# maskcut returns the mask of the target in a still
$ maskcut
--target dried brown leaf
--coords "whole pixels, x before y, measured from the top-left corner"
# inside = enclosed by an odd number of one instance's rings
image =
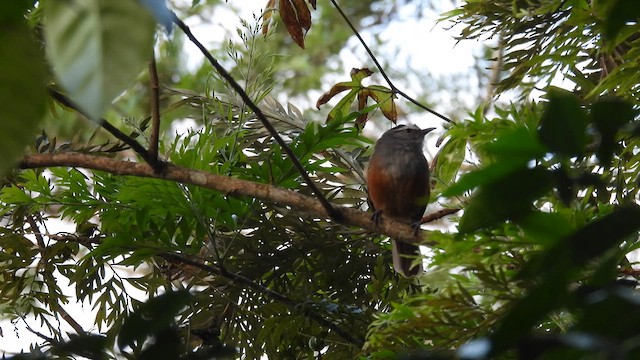
[[[268,0],[263,13],[262,18],[262,32],[264,36],[268,33],[270,20],[271,20],[275,5],[275,0]]]
[[[348,90],[352,88],[352,84],[349,82],[342,82],[333,86],[329,91],[324,93],[317,101],[316,106],[317,109],[320,109],[320,106],[326,103],[331,100],[334,96],[341,92]]]
[[[366,107],[367,99],[370,96],[368,91],[367,90],[363,90],[358,93],[357,97],[358,105],[357,110],[361,111]],[[357,117],[356,122],[357,126],[361,128],[365,125],[368,117],[368,113],[367,112],[363,112],[362,114]]]
[[[297,16],[300,26],[304,29],[308,31],[311,26],[311,13],[305,1],[306,0],[293,0],[293,4],[295,8]]]
[[[299,46],[304,49],[304,39],[303,28],[300,23],[294,7],[290,0],[279,0],[279,5],[280,15],[283,22],[293,41]]]

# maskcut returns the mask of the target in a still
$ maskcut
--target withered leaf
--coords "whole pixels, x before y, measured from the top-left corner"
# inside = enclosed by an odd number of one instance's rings
[[[357,101],[358,99],[358,104],[357,108],[359,111],[363,110],[366,106],[367,99],[369,95],[369,91],[366,89],[361,90],[363,91],[358,92]],[[363,112],[357,117],[356,122],[356,124],[361,127],[364,127],[368,118],[368,112]]]
[[[302,28],[308,31],[311,26],[311,13],[305,1],[306,0],[293,0],[293,2],[297,15],[300,25]]]
[[[384,116],[395,124],[397,119],[397,111],[394,99],[394,95],[392,90],[386,87],[377,85],[373,85],[368,88],[370,89],[369,96],[375,100],[380,106],[380,108]]]
[[[349,91],[329,113],[327,117],[327,122],[336,118],[351,117],[355,118],[358,127],[364,127],[368,118],[369,113],[375,109],[379,108],[385,117],[396,124],[397,116],[397,112],[394,92],[390,89],[381,85],[363,86],[362,81],[373,73],[370,69],[366,68],[359,69],[355,68],[350,71],[351,81],[337,83],[327,92],[322,95],[317,101],[316,106],[319,109],[321,105],[325,104],[338,94],[347,90]],[[352,103],[357,100],[357,113],[349,113]],[[376,103],[367,107],[367,102],[370,97]]]
[[[279,0],[279,9],[281,18],[285,26],[293,41],[299,46],[304,49],[304,29],[308,29],[311,26],[309,9],[303,1],[304,10],[300,6],[299,14],[296,8],[299,7],[297,0]],[[304,18],[309,17],[308,21]]]
[[[324,104],[331,100],[334,96],[341,92],[348,90],[352,88],[352,82],[342,82],[336,84],[327,92],[326,92],[317,100],[316,107],[318,109]]]
[[[265,35],[268,33],[269,27],[269,23],[272,17],[272,15],[274,11],[275,4],[275,0],[268,0],[264,11],[262,15],[262,34]]]

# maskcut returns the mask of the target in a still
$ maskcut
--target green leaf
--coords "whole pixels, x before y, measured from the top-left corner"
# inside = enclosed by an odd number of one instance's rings
[[[524,163],[534,159],[541,158],[547,151],[544,145],[538,139],[535,133],[524,127],[518,127],[514,129],[506,131],[498,137],[496,141],[489,143],[483,147],[487,153],[501,159],[520,160]]]
[[[489,184],[503,177],[516,170],[524,168],[529,161],[540,158],[547,152],[546,148],[541,144],[533,133],[529,130],[523,127],[519,127],[515,129],[509,129],[498,134],[497,140],[484,146],[483,149],[488,155],[492,155],[499,160],[482,169],[466,174],[455,184],[444,191],[442,195],[447,197],[459,195],[478,186]],[[460,156],[464,156],[463,149],[456,149],[459,162],[461,162]],[[462,144],[457,144],[454,146],[462,146],[466,145],[466,141],[462,141]],[[444,152],[448,144],[440,151],[446,154],[450,151]],[[441,155],[438,155],[438,162],[440,162]]]
[[[564,238],[573,232],[573,226],[566,217],[558,213],[551,213],[536,211],[518,221],[518,223],[524,230],[527,236],[535,241],[536,243],[548,246],[555,244],[562,238]]]
[[[159,334],[170,327],[174,324],[174,317],[190,303],[192,298],[188,291],[177,291],[163,294],[151,299],[144,304],[134,313],[126,319],[122,326],[117,340],[119,348],[122,349],[128,346],[134,346],[137,342],[140,346],[144,340],[148,337]]]
[[[542,117],[539,132],[540,139],[551,151],[568,156],[577,156],[583,153],[587,140],[586,132],[587,120],[586,112],[581,106],[580,99],[575,95],[568,91],[557,88],[550,88],[547,94],[549,99],[546,109]]]
[[[466,140],[461,138],[450,139],[438,152],[434,172],[434,176],[440,180],[443,184],[449,184],[453,182],[460,168],[466,152]]]
[[[636,291],[619,286],[611,288],[598,290],[593,293],[587,295],[585,299],[584,314],[576,325],[576,330],[583,332],[603,335],[610,339],[614,339],[620,341],[636,338],[638,333],[637,325],[640,320],[640,298]],[[631,355],[629,358],[638,358]]]
[[[637,22],[640,18],[640,7],[638,4],[637,0],[614,0],[607,2],[611,4],[605,20],[605,27],[604,34],[606,39],[610,40],[614,39],[628,22],[635,21]]]
[[[460,180],[442,193],[442,196],[449,197],[459,195],[476,187],[489,184],[523,167],[522,161],[509,161],[505,160],[490,165],[482,169],[468,173],[462,176]]]
[[[519,275],[523,277],[533,277],[543,275],[553,276],[561,271],[565,271],[567,266],[574,267],[582,266],[617,245],[640,228],[640,208],[636,205],[628,205],[617,209],[610,213],[588,224],[548,249],[538,257],[529,262]]]
[[[46,108],[47,93],[45,84],[47,77],[42,54],[38,45],[32,36],[30,28],[22,22],[11,22],[3,25],[0,35],[0,85],[0,118],[4,127],[0,133],[0,156],[3,160],[0,164],[0,175],[4,175],[15,163],[23,152],[26,146],[36,136],[40,121]]]
[[[108,343],[106,337],[102,335],[71,335],[69,341],[56,345],[52,349],[52,353],[63,356],[74,354],[84,356],[93,359],[100,359],[107,358],[106,352],[105,350]]]
[[[152,52],[155,23],[150,13],[134,0],[88,0],[79,2],[65,1],[51,1],[45,3],[45,35],[49,57],[60,82],[68,92],[70,97],[90,116],[96,119],[100,118],[113,99],[125,90],[142,70]]]
[[[520,274],[520,278],[542,276],[542,282],[534,288],[509,311],[492,336],[493,347],[492,352],[498,353],[514,345],[521,338],[527,335],[540,320],[548,313],[553,310],[566,305],[570,299],[567,285],[570,280],[573,271],[618,245],[633,233],[637,232],[640,227],[640,208],[636,205],[629,205],[617,209],[611,213],[585,226],[554,246],[550,247],[538,257],[529,262]],[[601,324],[605,322],[619,324],[618,320],[611,322],[611,313],[625,314],[627,312],[605,311],[600,310],[594,312],[599,318],[595,323]],[[602,299],[600,295],[593,299]],[[634,319],[633,324],[637,324],[637,319]],[[633,302],[638,303],[637,299]]]
[[[20,23],[24,22],[24,17],[25,13],[29,8],[33,7],[34,1],[32,0],[13,0],[11,1],[7,1],[2,4],[2,11],[0,11],[0,24],[16,23]]]
[[[612,158],[616,145],[616,135],[622,126],[632,121],[636,113],[631,104],[620,99],[606,99],[598,101],[592,105],[590,115],[593,122],[600,133],[600,142],[596,151],[596,155],[602,164],[609,164]]]
[[[551,173],[543,168],[538,167],[533,169],[526,168],[515,171],[497,180],[480,187],[472,197],[459,224],[459,231],[464,233],[487,227],[506,220],[514,220],[531,211],[532,207],[532,201],[550,190],[553,184]]]

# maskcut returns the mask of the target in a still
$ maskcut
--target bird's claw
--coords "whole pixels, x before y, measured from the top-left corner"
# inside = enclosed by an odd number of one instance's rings
[[[382,211],[377,210],[376,212],[375,210],[371,216],[371,219],[377,227],[378,226],[382,224]]]
[[[410,224],[413,230],[413,235],[416,236],[417,236],[421,228],[421,224],[422,224],[420,220],[416,220],[418,221],[415,221]]]

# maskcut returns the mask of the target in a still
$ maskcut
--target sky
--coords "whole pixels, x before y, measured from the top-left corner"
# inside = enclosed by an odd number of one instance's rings
[[[479,50],[481,44],[476,41],[468,41],[457,43],[452,37],[457,31],[445,29],[446,24],[436,24],[437,16],[434,12],[429,18],[414,20],[411,7],[401,7],[401,12],[397,17],[403,21],[395,21],[384,27],[384,31],[378,34],[383,40],[392,40],[397,45],[392,49],[376,49],[382,51],[394,51],[399,66],[407,66],[419,71],[424,70],[436,75],[446,75],[470,70],[474,63],[473,54]],[[197,38],[209,45],[226,42],[230,38],[238,40],[235,29],[240,26],[239,17],[233,12],[220,6],[211,16],[212,24],[201,25],[197,19],[190,19],[186,21]],[[13,324],[6,320],[0,320],[0,354],[9,354],[22,350],[27,350],[32,342],[41,341],[38,337],[30,333],[21,322]],[[340,57],[344,63],[345,77],[352,68],[361,68],[369,59],[354,37],[341,53]],[[81,304],[75,303],[72,298],[70,303],[63,306],[87,330],[96,330],[93,324],[93,312],[89,303]],[[240,11],[240,16],[246,19],[252,19],[252,13],[258,13],[264,6],[267,0],[230,0],[228,4],[238,7]],[[195,69],[203,60],[201,54],[188,42],[184,47],[188,54],[188,68]],[[51,220],[48,229],[51,233],[63,231],[72,232],[76,229],[63,221]],[[421,115],[409,121],[415,121],[421,127],[441,125],[441,121],[434,117]],[[450,1],[442,0],[443,11],[451,10],[453,6]],[[432,154],[435,150],[434,144],[436,137],[431,137],[427,148]],[[74,332],[61,318],[59,327],[65,331]],[[35,330],[42,330],[38,322],[28,321]],[[73,294],[73,287],[67,287],[68,293]],[[372,35],[363,32],[365,40]],[[407,93],[411,93],[411,89],[404,89]],[[63,282],[62,287],[69,285]],[[346,1],[339,1],[346,5]]]

